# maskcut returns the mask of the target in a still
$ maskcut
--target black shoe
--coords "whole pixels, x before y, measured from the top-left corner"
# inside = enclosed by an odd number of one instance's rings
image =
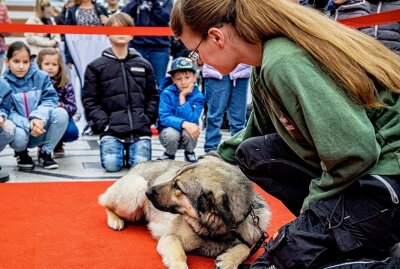
[[[15,152],[15,155],[14,155],[17,159],[17,166],[18,166],[20,170],[33,170],[34,166],[34,164],[32,158],[28,155],[28,151],[26,150],[19,152]]]
[[[157,160],[173,160],[175,159],[175,155],[171,155],[164,152],[164,154],[156,159]]]
[[[57,162],[55,162],[50,153],[44,152],[46,151],[40,151],[38,155],[38,161],[41,166],[45,169],[54,169],[58,168],[58,166]]]
[[[184,155],[185,162],[186,161],[192,163],[198,162],[197,161],[197,160],[196,156],[194,152],[186,152],[185,150]]]
[[[389,252],[389,256],[392,257],[400,257],[400,243],[398,243],[393,246],[392,247]]]
[[[5,172],[1,171],[1,166],[0,169],[0,183],[3,183],[8,181],[9,179],[9,174]]]

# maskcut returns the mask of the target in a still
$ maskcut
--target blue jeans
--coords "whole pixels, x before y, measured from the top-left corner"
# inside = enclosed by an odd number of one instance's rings
[[[67,128],[61,141],[62,142],[71,142],[77,140],[79,137],[79,131],[77,126],[72,118],[70,118],[68,123]]]
[[[129,167],[139,163],[144,162],[151,160],[151,151],[152,151],[150,139],[139,139],[132,143],[124,143],[114,137],[110,136],[104,136],[100,141],[100,154],[101,164],[104,169],[108,172],[115,172],[120,171],[124,165],[125,157]],[[126,151],[127,155],[123,152]]]
[[[9,120],[6,120],[3,125],[4,126],[0,127],[0,152],[14,139],[14,135],[16,127],[15,127],[14,123]]]
[[[205,78],[204,83],[205,97],[207,106],[206,131],[204,149],[206,153],[213,150],[216,150],[221,141],[222,136],[220,131],[223,121],[225,111],[227,111],[228,118],[230,126],[230,132],[232,136],[245,127],[246,121],[246,102],[249,79],[238,79],[235,81],[230,80],[229,75],[226,75],[220,80],[212,78]]]
[[[32,136],[22,129],[18,127],[16,128],[14,140],[10,145],[16,152],[20,152],[25,150],[29,147],[30,148],[38,146],[42,146],[42,150],[46,152],[51,154],[58,143],[63,136],[68,124],[69,116],[65,109],[61,108],[56,108],[51,111],[49,119],[45,126],[46,132],[41,135],[37,137]]]
[[[170,55],[170,50],[169,48],[161,49],[157,49],[141,47],[134,47],[142,56],[144,58],[150,62],[153,68],[157,85],[159,85],[164,78],[165,77]]]

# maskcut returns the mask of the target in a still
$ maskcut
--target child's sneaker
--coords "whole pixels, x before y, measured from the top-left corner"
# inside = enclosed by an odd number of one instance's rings
[[[14,158],[15,156],[17,159],[17,166],[18,166],[20,170],[33,170],[34,166],[34,164],[32,158],[28,155],[28,151],[26,150],[19,152],[15,152]]]
[[[171,155],[166,153],[165,151],[164,154],[156,159],[157,160],[173,160],[175,159],[175,155]]]
[[[0,169],[0,183],[3,183],[8,181],[9,179],[9,174],[5,172],[1,171],[1,166]]]
[[[58,166],[57,162],[55,162],[50,153],[48,153],[44,151],[40,151],[38,155],[38,161],[41,166],[45,169],[54,169],[58,168]]]
[[[184,157],[185,161],[193,163],[197,162],[197,160],[196,156],[194,152],[186,152],[185,150]]]
[[[56,146],[54,150],[54,157],[56,158],[60,158],[65,156],[64,145],[62,142],[59,142]]]

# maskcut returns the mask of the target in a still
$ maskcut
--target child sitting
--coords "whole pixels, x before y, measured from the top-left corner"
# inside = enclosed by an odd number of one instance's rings
[[[155,82],[154,72],[149,62],[133,49],[128,49],[128,44],[132,37],[128,35],[110,35],[109,38],[112,46],[104,51],[100,57],[89,64],[85,73],[85,81],[82,94],[82,99],[85,110],[86,118],[93,131],[100,134],[100,155],[102,167],[109,172],[119,171],[124,166],[131,166],[141,162],[151,160],[151,131],[150,127],[156,120],[159,97]],[[125,13],[116,13],[110,17],[105,26],[133,26],[132,18]]]
[[[79,137],[79,131],[75,123],[72,118],[77,110],[75,99],[74,89],[67,75],[62,58],[58,51],[53,48],[46,48],[39,51],[37,58],[37,63],[40,69],[48,73],[52,81],[53,85],[57,92],[59,98],[58,102],[58,106],[64,108],[68,113],[69,117],[69,121],[65,132],[62,138],[56,146],[54,150],[54,157],[63,157],[65,153],[64,154],[63,142],[71,142],[77,140]]]
[[[1,78],[0,79],[0,135],[0,152],[13,140],[14,136],[15,129],[15,125],[11,121],[7,119],[9,112],[11,103],[10,99],[11,95],[11,91],[8,86],[6,82]],[[9,180],[9,176],[8,173],[4,172],[0,166],[0,182],[5,182]],[[8,108],[7,106],[8,103]]]
[[[175,159],[175,155],[178,149],[183,148],[184,152],[185,160],[189,162],[196,162],[197,160],[194,152],[200,132],[199,123],[199,119],[204,106],[205,100],[203,95],[199,90],[196,84],[196,79],[195,70],[191,59],[183,57],[179,57],[172,62],[169,73],[172,77],[166,77],[162,82],[160,86],[161,91],[159,109],[159,122],[158,126],[160,143],[164,146],[165,150],[164,154],[156,159],[158,160]]]
[[[37,64],[31,61],[30,49],[22,41],[16,41],[10,45],[7,51],[5,64],[8,68],[4,76],[4,78],[12,92],[12,106],[9,118],[16,126],[14,139],[10,145],[15,151],[19,168],[32,170],[34,166],[32,159],[28,154],[27,147],[33,147],[40,146],[41,148],[38,154],[38,161],[41,166],[46,169],[53,169],[58,168],[58,164],[53,160],[52,155],[54,148],[62,137],[66,129],[68,122],[68,114],[64,109],[57,106],[58,100],[58,96],[47,73],[39,70]]]

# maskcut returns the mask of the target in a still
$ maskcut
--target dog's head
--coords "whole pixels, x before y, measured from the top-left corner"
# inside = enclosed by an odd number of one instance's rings
[[[183,215],[188,223],[192,226],[196,233],[206,236],[219,235],[226,233],[238,223],[242,221],[244,217],[248,212],[254,198],[254,192],[250,182],[238,168],[225,162],[218,157],[210,156],[205,156],[196,163],[187,165],[182,168],[171,181],[153,186],[147,190],[146,195],[155,207],[160,210]]]

